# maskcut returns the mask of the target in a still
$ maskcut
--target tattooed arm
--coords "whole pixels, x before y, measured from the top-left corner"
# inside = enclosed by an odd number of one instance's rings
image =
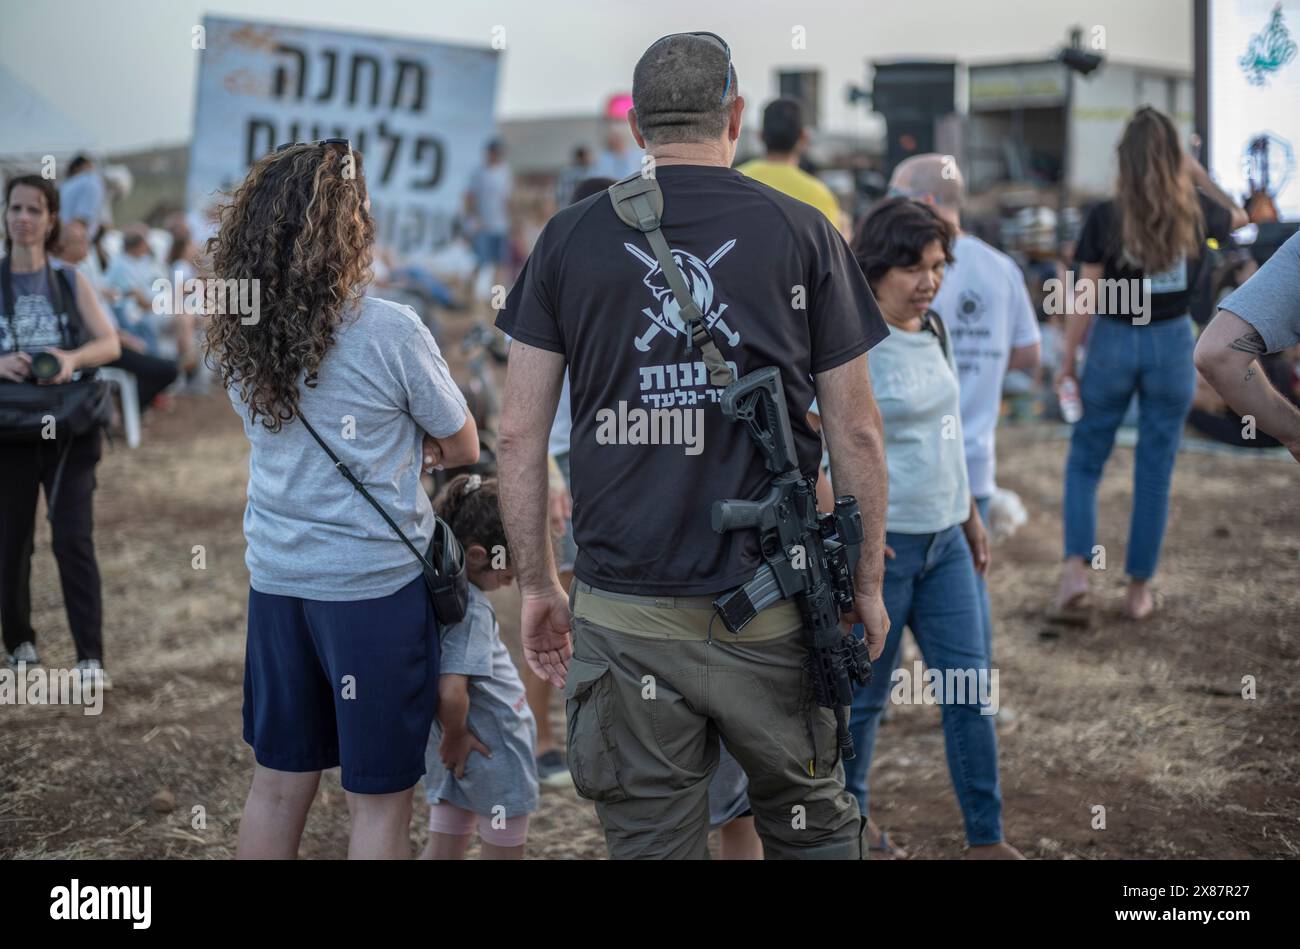
[[[1201,335],[1195,351],[1195,366],[1235,412],[1254,417],[1257,427],[1278,439],[1300,460],[1300,411],[1270,384],[1265,374],[1260,372],[1256,359],[1268,351],[1264,340],[1252,326],[1228,310],[1220,310]]]

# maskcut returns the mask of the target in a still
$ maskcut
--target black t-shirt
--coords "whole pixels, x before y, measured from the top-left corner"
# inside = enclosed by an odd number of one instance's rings
[[[1188,313],[1207,256],[1204,251],[1191,258],[1182,255],[1169,267],[1159,273],[1150,274],[1122,265],[1121,229],[1115,202],[1109,199],[1094,206],[1088,216],[1077,243],[1076,260],[1081,263],[1102,264],[1104,278],[1108,280],[1151,280],[1150,319],[1154,321],[1176,318]],[[1223,242],[1229,238],[1231,220],[1229,210],[1197,191],[1205,223],[1204,237]],[[1110,315],[1131,321],[1137,314],[1133,306],[1129,305],[1129,312],[1110,314],[1106,312],[1107,294],[1099,292],[1096,312],[1101,315]]]
[[[644,235],[619,221],[607,194],[602,192],[559,212],[548,222],[497,320],[498,328],[529,345],[565,354],[571,386],[571,480],[577,577],[599,588],[631,594],[705,595],[746,583],[760,562],[756,530],[717,534],[710,527],[710,507],[717,498],[759,499],[768,489],[771,479],[744,426],[724,419],[697,346],[688,354],[675,303]],[[724,167],[673,164],[655,170],[665,201],[662,230],[706,320],[719,316],[711,335],[738,378],[763,366],[780,366],[801,471],[815,477],[821,456],[820,437],[807,425],[806,412],[815,395],[812,376],[856,358],[889,334],[876,302],[846,243],[819,210]],[[703,428],[697,445],[639,443],[651,428],[684,441],[688,414]],[[667,432],[662,413],[656,425],[636,427],[636,410],[655,411],[681,409],[681,423]]]

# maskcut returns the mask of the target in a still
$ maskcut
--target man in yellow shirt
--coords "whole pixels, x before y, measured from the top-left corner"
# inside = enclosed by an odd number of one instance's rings
[[[839,207],[833,193],[818,179],[798,168],[798,160],[810,139],[803,123],[801,106],[795,99],[781,98],[768,103],[764,111],[761,135],[766,149],[766,157],[749,161],[739,166],[738,171],[792,197],[812,205],[822,211],[838,231],[841,226]]]

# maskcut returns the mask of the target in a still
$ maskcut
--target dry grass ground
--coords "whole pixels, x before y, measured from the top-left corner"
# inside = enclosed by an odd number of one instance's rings
[[[1179,459],[1161,576],[1162,609],[1154,619],[1135,625],[1118,616],[1133,451],[1117,449],[1101,493],[1101,536],[1111,567],[1099,575],[1102,606],[1092,630],[1055,630],[1041,620],[1058,568],[1061,475],[1065,446],[1051,427],[1032,425],[1006,429],[1000,438],[1001,481],[1022,495],[1031,522],[996,552],[992,582],[1002,703],[1017,712],[1017,728],[1000,740],[1007,837],[1031,856],[1049,858],[1215,857],[1294,857],[1300,855],[1300,589],[1300,533],[1294,465],[1269,459],[1186,454]],[[230,858],[253,761],[241,738],[242,657],[247,586],[241,529],[247,450],[236,418],[222,396],[180,399],[174,412],[154,418],[140,450],[112,449],[100,466],[95,529],[104,584],[107,660],[116,684],[98,718],[67,707],[0,707],[0,857]],[[962,852],[961,820],[948,780],[936,707],[905,706],[882,728],[872,785],[877,819],[919,858],[950,858]],[[528,855],[537,858],[603,858],[603,840],[593,810],[570,791],[546,790],[533,824]],[[75,661],[43,520],[32,575],[34,619],[46,665],[60,668]],[[305,857],[336,858],[346,853],[347,809],[336,773],[326,775],[302,844]],[[514,634],[509,593],[497,601],[507,639]],[[150,801],[162,789],[174,796],[175,810],[157,814]],[[417,804],[412,843],[422,843],[425,809]],[[1257,699],[1240,697],[1244,675],[1257,678]],[[1106,807],[1106,829],[1092,829],[1094,805]],[[206,570],[192,568],[195,545],[205,548]],[[194,827],[195,808],[202,808],[207,827]],[[563,735],[559,702],[552,717]]]

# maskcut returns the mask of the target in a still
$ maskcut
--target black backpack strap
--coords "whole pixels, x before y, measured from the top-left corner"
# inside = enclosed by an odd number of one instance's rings
[[[338,471],[365,499],[379,514],[415,556],[425,570],[432,572],[436,572],[424,555],[419,551],[395,522],[370,494],[361,482],[327,445],[300,411],[298,417],[316,442],[329,457]]]
[[[86,329],[76,298],[75,271],[70,275],[66,268],[52,269],[47,263],[49,284],[56,312],[67,317],[68,330],[65,340],[67,350],[76,349],[86,341],[89,335]]]
[[[699,345],[713,386],[727,386],[735,381],[735,376],[719,351],[690,292],[684,276],[674,260],[660,227],[664,203],[662,192],[656,180],[638,172],[611,185],[608,192],[616,213],[624,223],[644,233],[677,303],[686,329],[688,353],[692,344]]]
[[[928,310],[923,320],[923,326],[937,337],[940,343],[945,359],[951,359],[949,338],[945,323],[936,311]]]
[[[0,312],[12,322],[14,307],[14,298],[12,285],[11,258],[7,256],[0,260]]]
[[[17,337],[14,325],[14,318],[15,300],[13,291],[11,267],[11,258],[7,256],[0,260],[0,315],[8,322],[10,333],[14,338],[15,347],[17,347]]]

